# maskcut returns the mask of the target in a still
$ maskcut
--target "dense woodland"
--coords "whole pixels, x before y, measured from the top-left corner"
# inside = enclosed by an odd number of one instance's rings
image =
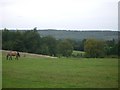
[[[84,39],[80,41],[79,40],[65,39],[56,39],[55,37],[51,36],[41,36],[37,29],[35,27],[33,30],[29,30],[23,31],[22,32],[18,30],[14,31],[11,31],[5,28],[6,29],[2,30],[2,49],[5,50],[13,50],[25,52],[41,54],[53,56],[57,56],[59,57],[63,56],[67,57],[72,56],[73,49],[74,50],[79,51],[83,51],[85,52],[85,56],[83,57],[103,57],[112,55],[116,55],[116,57],[120,53],[118,53],[120,45],[120,40],[119,42],[113,39],[114,40],[109,40],[103,41],[96,39]]]

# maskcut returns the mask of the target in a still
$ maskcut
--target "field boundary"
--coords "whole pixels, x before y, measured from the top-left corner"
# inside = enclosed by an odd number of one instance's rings
[[[48,58],[58,58],[56,57],[46,55],[38,54],[31,53],[23,52],[18,52],[24,57],[28,56],[26,55],[33,56],[41,57]],[[1,51],[6,53],[11,51],[6,50],[3,50]]]

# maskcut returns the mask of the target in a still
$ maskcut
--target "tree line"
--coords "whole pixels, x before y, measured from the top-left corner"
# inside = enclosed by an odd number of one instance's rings
[[[32,30],[18,31],[20,30],[11,31],[5,28],[6,29],[2,30],[2,49],[5,50],[12,50],[25,52],[32,53],[48,55],[53,56],[59,56],[57,57],[63,56],[68,57],[72,55],[73,50],[81,51],[85,51],[85,57],[103,57],[111,55],[118,55],[118,47],[120,47],[120,42],[116,42],[113,38],[113,40],[106,41],[102,41],[94,39],[85,39],[81,41],[77,41],[69,39],[60,39],[58,40],[51,36],[49,36],[41,37],[36,28],[35,28]]]
[[[39,33],[37,31],[35,27],[33,30],[19,31],[20,30],[12,31],[11,31],[5,28],[2,32],[2,49],[5,50],[12,50],[25,52],[32,53],[41,54],[53,56],[71,56],[73,49],[73,47],[69,40],[65,39],[66,40],[57,40],[53,37],[51,36],[41,37]]]

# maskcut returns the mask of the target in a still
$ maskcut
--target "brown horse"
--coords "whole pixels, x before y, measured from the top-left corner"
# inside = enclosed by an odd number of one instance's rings
[[[20,57],[20,53],[15,51],[11,51],[7,53],[6,59],[8,60],[12,60],[12,56],[15,56],[17,58],[14,58],[18,60],[18,57]]]

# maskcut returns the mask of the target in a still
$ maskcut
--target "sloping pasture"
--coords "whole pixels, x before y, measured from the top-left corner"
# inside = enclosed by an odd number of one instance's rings
[[[2,55],[2,87],[5,88],[117,88],[118,86],[118,59],[116,58],[97,58],[99,59],[91,58],[56,58],[40,57],[33,55],[28,55],[24,56],[22,55],[19,60],[14,60],[16,59],[10,60],[6,60],[5,53],[5,51]]]

